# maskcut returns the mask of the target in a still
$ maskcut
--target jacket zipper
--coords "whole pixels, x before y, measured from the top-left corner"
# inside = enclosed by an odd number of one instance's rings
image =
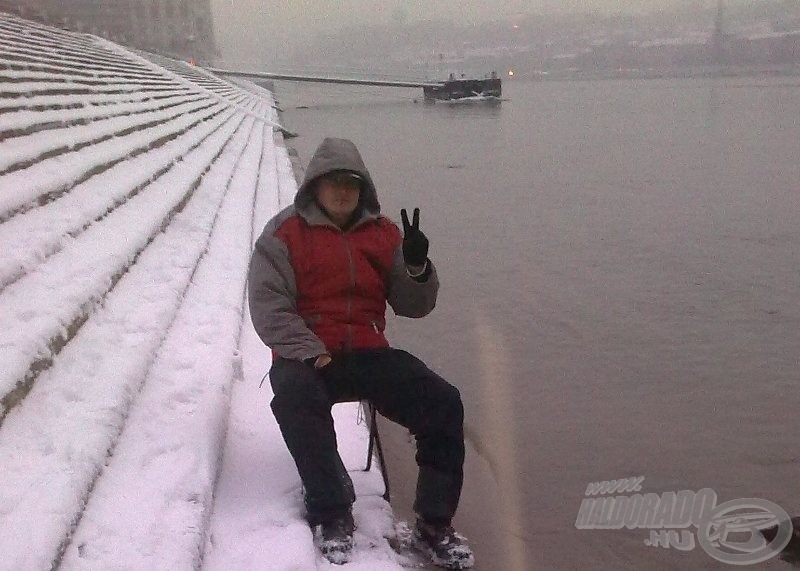
[[[355,270],[350,243],[345,234],[343,233],[342,235],[348,259],[350,280],[347,301],[347,329],[346,350],[352,350],[353,342],[352,326],[351,322],[352,314],[352,300],[355,287]]]

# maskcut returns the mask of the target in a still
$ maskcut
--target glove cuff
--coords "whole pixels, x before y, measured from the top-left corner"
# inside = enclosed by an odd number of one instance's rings
[[[406,271],[409,277],[416,278],[422,276],[426,271],[428,267],[428,260],[426,259],[424,263],[421,265],[406,264]]]

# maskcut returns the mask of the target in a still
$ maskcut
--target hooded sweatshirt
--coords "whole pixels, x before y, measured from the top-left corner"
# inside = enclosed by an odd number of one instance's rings
[[[402,236],[396,224],[382,215],[374,183],[355,145],[350,140],[326,138],[313,155],[293,203],[268,222],[257,242],[251,261],[248,280],[248,296],[252,322],[261,339],[277,356],[303,361],[320,355],[389,346],[384,333],[387,302],[398,316],[423,317],[434,309],[439,284],[435,269],[430,261],[423,282],[408,276],[402,254]],[[359,205],[353,222],[344,230],[335,225],[320,208],[315,197],[316,179],[335,171],[349,171],[361,177]]]

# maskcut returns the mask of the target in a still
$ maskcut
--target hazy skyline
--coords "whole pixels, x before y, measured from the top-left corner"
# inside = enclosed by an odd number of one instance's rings
[[[548,12],[600,11],[605,12],[646,12],[686,4],[688,0],[564,0],[461,0],[457,2],[443,2],[439,0],[387,0],[380,2],[368,0],[303,0],[268,2],[253,0],[212,0],[216,33],[223,59],[231,63],[254,62],[268,54],[280,60],[282,46],[294,46],[302,44],[303,38],[322,31],[350,25],[387,23],[402,20],[410,21],[443,19],[468,23],[511,17],[517,14]],[[700,0],[712,4],[717,0]]]

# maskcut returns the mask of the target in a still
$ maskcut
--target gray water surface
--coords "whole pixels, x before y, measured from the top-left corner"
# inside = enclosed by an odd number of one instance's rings
[[[278,84],[285,125],[302,136],[290,142],[305,163],[324,135],[354,139],[378,187],[384,213],[398,221],[400,208],[421,207],[421,228],[428,235],[442,283],[438,308],[425,320],[394,319],[389,325],[392,343],[415,353],[462,390],[469,443],[464,499],[456,523],[471,539],[481,569],[673,569],[728,568],[697,547],[689,552],[645,546],[648,530],[576,530],[575,522],[588,483],[643,475],[642,492],[714,489],[720,503],[739,498],[765,498],[798,515],[800,370],[800,79],[732,79],[571,82],[505,82],[506,101],[495,107],[426,105],[412,101],[422,94],[404,90]],[[408,510],[415,472],[407,437],[395,430],[389,444],[397,511]],[[788,566],[776,558],[759,566],[773,568]]]

